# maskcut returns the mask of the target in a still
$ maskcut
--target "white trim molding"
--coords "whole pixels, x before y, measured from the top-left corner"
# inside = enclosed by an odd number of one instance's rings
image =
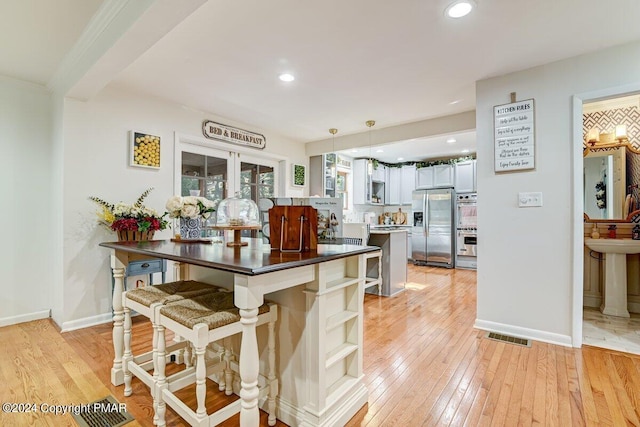
[[[0,318],[0,327],[8,326],[21,323],[37,320],[49,318],[51,317],[51,309],[41,311],[19,315]]]
[[[484,320],[476,319],[474,326],[477,329],[509,335],[548,343],[568,347],[572,347],[572,341],[571,336],[553,333],[545,331],[521,327]]]
[[[113,316],[111,312],[102,314],[83,318],[70,321],[64,322],[60,325],[61,329],[61,332],[67,332],[71,331],[85,328],[101,324],[113,322]]]

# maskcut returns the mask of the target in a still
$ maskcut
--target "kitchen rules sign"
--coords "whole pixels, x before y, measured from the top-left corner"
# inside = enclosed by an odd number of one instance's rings
[[[495,157],[495,173],[535,169],[534,106],[534,99],[529,99],[523,101],[507,104],[494,106],[494,135]]]

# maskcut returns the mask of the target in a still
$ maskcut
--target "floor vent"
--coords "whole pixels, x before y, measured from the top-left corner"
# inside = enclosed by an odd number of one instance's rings
[[[531,347],[531,342],[527,339],[519,338],[493,332],[487,333],[487,338],[498,341],[505,342],[522,346]]]
[[[80,407],[77,410],[78,414],[72,412],[72,416],[80,427],[118,427],[124,425],[135,419],[126,411],[126,404],[120,404],[112,395]]]

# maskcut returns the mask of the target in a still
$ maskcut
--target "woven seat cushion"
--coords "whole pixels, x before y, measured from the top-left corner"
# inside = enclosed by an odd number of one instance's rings
[[[207,324],[209,329],[215,329],[236,322],[240,321],[239,309],[234,304],[234,294],[230,292],[218,292],[187,299],[167,305],[161,308],[161,314],[189,328],[193,328],[194,325],[201,323]],[[259,309],[259,314],[264,314],[270,310],[268,304],[263,304]]]
[[[160,303],[165,304],[186,299],[187,298],[196,297],[201,295],[223,291],[224,289],[219,287],[200,282],[188,280],[190,281],[180,281],[167,283],[158,285],[148,286],[127,291],[127,298],[137,302],[148,307],[155,303]]]

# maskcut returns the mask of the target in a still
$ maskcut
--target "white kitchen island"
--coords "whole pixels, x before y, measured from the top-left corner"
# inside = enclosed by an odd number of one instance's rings
[[[365,273],[365,254],[379,248],[356,245],[318,245],[318,251],[297,253],[264,252],[261,240],[247,239],[249,245],[244,247],[227,247],[222,244],[182,244],[169,241],[119,242],[100,244],[112,250],[111,263],[115,284],[113,299],[114,320],[113,333],[114,357],[111,380],[115,386],[123,383],[122,359],[124,338],[122,296],[124,271],[129,262],[141,258],[159,258],[176,262],[178,278],[200,280],[235,290],[235,305],[240,308],[243,327],[239,364],[242,406],[239,425],[255,427],[259,422],[257,382],[260,366],[265,365],[268,354],[260,344],[264,337],[257,335],[255,324],[258,308],[266,298],[280,305],[277,329],[277,373],[280,386],[276,410],[277,418],[292,426],[343,426],[367,401],[368,393],[363,381],[363,308]]]
[[[392,296],[404,291],[407,280],[407,230],[399,227],[390,227],[388,228],[372,228],[370,231],[369,245],[374,246],[379,246],[382,250],[382,283],[377,293],[383,296]],[[365,292],[373,293],[370,288]]]

